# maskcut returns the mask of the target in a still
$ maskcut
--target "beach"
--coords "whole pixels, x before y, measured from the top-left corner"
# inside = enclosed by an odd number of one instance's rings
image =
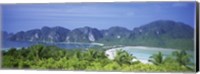
[[[163,48],[153,47],[139,46],[124,46],[126,47],[122,47],[109,49],[106,51],[105,52],[106,55],[108,55],[108,58],[112,60],[113,60],[116,55],[116,51],[121,49],[127,51],[129,53],[134,54],[132,55],[136,57],[137,58],[132,60],[133,62],[135,61],[139,61],[145,64],[150,64],[150,62],[148,62],[149,57],[154,54],[158,52],[159,52],[159,51],[164,53],[164,55],[168,55],[172,53],[170,52],[176,51],[180,51],[176,49]]]

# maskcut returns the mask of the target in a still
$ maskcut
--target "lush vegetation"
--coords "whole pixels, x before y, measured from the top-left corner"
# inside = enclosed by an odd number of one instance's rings
[[[105,50],[94,49],[82,50],[77,49],[69,50],[60,48],[53,46],[52,46],[35,45],[27,48],[15,49],[17,48],[12,48],[7,51],[2,51],[3,55],[2,66],[4,68],[13,68],[22,69],[26,68],[31,69],[40,69],[47,70],[45,69],[64,70],[79,70],[100,71],[124,71],[153,72],[180,72],[187,71],[191,72],[195,70],[195,66],[191,63],[189,59],[189,55],[184,51],[178,52],[174,52],[171,56],[165,57],[162,56],[164,55],[160,52],[157,54],[151,56],[148,62],[152,62],[154,64],[144,64],[139,61],[131,62],[132,59],[137,57],[135,57],[122,50],[117,51],[117,53],[116,57],[112,60],[108,59],[104,52]]]

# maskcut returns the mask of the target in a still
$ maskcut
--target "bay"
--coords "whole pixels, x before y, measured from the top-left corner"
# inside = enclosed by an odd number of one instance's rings
[[[40,44],[50,46],[56,46],[61,48],[72,49],[84,49],[89,48],[95,46],[102,46],[102,44],[100,43],[87,43],[73,42],[37,42],[23,41],[11,41],[6,40],[2,41],[2,49],[5,50],[12,48],[17,48],[28,47],[33,45]]]

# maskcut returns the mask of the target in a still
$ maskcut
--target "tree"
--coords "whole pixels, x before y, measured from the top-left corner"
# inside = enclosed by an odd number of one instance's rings
[[[74,54],[76,58],[82,59],[83,55],[82,54],[78,49],[76,53],[75,51],[75,54]]]
[[[15,48],[10,48],[12,49],[8,50],[7,54],[10,55],[15,55],[13,56],[17,55],[16,51],[17,53],[17,49]]]
[[[111,62],[113,63],[110,63],[104,66],[103,69],[105,70],[112,71],[116,70],[114,71],[120,70],[121,66],[116,62]]]
[[[108,59],[105,55],[105,50],[95,50],[97,49],[81,50],[77,49],[69,50],[63,49],[53,46],[34,45],[34,46],[29,47],[27,48],[23,48],[19,49],[13,48],[7,51],[3,51],[2,69],[3,68],[20,68],[25,69],[23,68],[38,69],[53,69],[64,70],[62,69],[69,70],[95,70],[97,71],[104,70],[115,71],[113,70],[120,71],[155,71],[194,71],[194,69],[190,69],[185,66],[187,66],[189,61],[189,57],[185,51],[177,52],[173,52],[173,55],[170,55],[170,57],[163,58],[163,54],[160,52],[157,54],[155,54],[150,57],[150,61],[155,64],[145,64],[138,62],[132,62],[132,58],[136,58],[124,50],[117,50],[116,53],[114,60],[112,60]]]
[[[164,63],[164,60],[163,55],[159,50],[158,54],[155,54],[149,57],[151,58],[147,61],[154,63],[152,64],[159,65]]]
[[[13,56],[7,55],[3,55],[2,66],[4,68],[16,68],[18,65],[17,61]],[[13,61],[14,61],[14,62],[13,63]]]
[[[186,53],[187,52],[183,50],[179,52],[177,51],[175,51],[171,54],[175,56],[175,60],[180,64],[178,65],[182,65],[190,69],[192,69],[187,66],[189,65],[193,65],[193,63],[191,63],[190,58],[191,55],[189,55]]]
[[[134,58],[136,57],[134,57],[128,53],[124,50],[120,49],[121,50],[117,50],[116,55],[114,59],[114,62],[115,60],[118,64],[122,65],[123,64],[131,64],[132,59]]]
[[[90,61],[92,61],[97,58],[97,51],[93,49],[91,49],[87,50],[84,54],[84,59]]]

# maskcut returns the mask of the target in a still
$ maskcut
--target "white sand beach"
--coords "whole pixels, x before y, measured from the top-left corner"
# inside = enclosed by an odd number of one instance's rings
[[[113,48],[106,51],[105,54],[109,56],[107,57],[112,60],[113,60],[116,55],[116,51],[121,49],[124,50],[134,50],[141,51],[136,54],[141,54],[139,53],[144,54],[146,53],[142,53],[140,52],[144,51],[159,52],[157,51],[167,52],[178,51],[180,50],[175,49],[161,48],[153,47],[139,46],[124,46],[126,47]],[[145,64],[148,64],[146,63],[150,64],[150,62],[148,62],[148,59],[140,58],[140,55],[138,58],[136,55],[137,59],[133,59],[132,61],[139,61]],[[145,56],[147,58],[150,56]],[[133,56],[135,56],[134,54]],[[143,57],[142,55],[141,57]]]

